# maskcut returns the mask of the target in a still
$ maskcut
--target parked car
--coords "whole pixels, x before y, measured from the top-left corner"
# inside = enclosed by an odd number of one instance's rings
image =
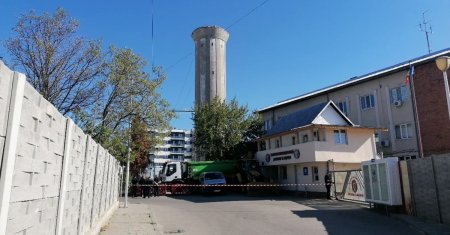
[[[226,181],[225,177],[223,173],[218,171],[215,171],[211,172],[205,172],[201,173],[199,179],[201,187],[201,192],[205,194],[208,193],[225,193],[225,189]]]

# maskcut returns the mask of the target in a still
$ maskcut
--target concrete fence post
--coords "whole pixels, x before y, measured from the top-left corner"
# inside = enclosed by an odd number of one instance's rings
[[[108,184],[108,180],[109,164],[110,157],[109,152],[106,152],[104,165],[103,166],[104,168],[103,173],[101,190],[100,197],[100,205],[99,216],[100,218],[103,214],[106,208],[107,207],[105,207]]]
[[[84,163],[81,184],[80,202],[79,211],[79,220],[77,228],[77,233],[80,234],[81,234],[81,232],[83,220],[82,215],[83,217],[83,209],[85,204],[84,197],[85,193],[86,195],[85,184],[87,183],[86,174],[88,158],[89,150],[91,146],[90,145],[91,140],[90,142],[91,137],[89,136],[87,136],[86,140],[86,144],[84,160],[85,160]]]
[[[97,170],[99,162],[99,155],[101,150],[101,146],[98,146],[97,150],[95,163],[94,168],[94,179],[92,192],[93,194],[92,200],[91,215],[91,219],[90,228],[92,229],[94,226],[94,220],[96,220],[96,217],[94,217],[95,206],[96,193],[95,191],[98,178],[97,174],[98,174]]]
[[[66,128],[64,148],[63,157],[63,161],[62,165],[61,176],[58,207],[57,215],[56,234],[62,234],[62,230],[64,213],[64,208],[66,192],[67,184],[67,177],[68,165],[70,156],[72,137],[72,129],[74,124],[72,120],[67,118],[66,123]]]
[[[11,98],[9,111],[3,155],[1,166],[0,189],[0,234],[6,234],[6,230],[9,208],[11,189],[15,163],[15,159],[17,148],[17,144],[20,125],[20,121],[22,112],[22,107],[24,95],[24,90],[26,79],[25,75],[20,73],[14,73],[13,86],[11,94]]]

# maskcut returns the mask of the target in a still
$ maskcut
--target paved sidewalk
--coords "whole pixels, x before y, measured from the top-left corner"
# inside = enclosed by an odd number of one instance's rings
[[[155,235],[160,233],[156,231],[156,224],[152,218],[150,211],[149,205],[142,201],[147,199],[130,198],[128,202],[128,208],[124,208],[123,198],[121,198],[119,207],[110,220],[107,225],[102,228],[100,234],[103,235],[145,235]]]

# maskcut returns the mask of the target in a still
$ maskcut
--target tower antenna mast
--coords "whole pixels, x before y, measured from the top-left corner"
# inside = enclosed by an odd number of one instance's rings
[[[426,21],[425,14],[428,10],[422,13],[423,19],[422,23],[419,24],[420,30],[425,33],[426,37],[427,44],[428,50],[429,55],[431,52],[430,44],[429,39],[429,34],[432,34],[432,28],[428,21]]]

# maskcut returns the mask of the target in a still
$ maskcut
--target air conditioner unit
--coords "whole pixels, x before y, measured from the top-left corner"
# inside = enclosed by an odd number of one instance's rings
[[[383,140],[382,142],[381,140],[381,145],[384,147],[389,147],[390,145],[390,141],[388,140]]]
[[[394,101],[393,105],[394,103],[394,106],[398,107],[402,105],[402,101],[401,100],[398,100]]]

